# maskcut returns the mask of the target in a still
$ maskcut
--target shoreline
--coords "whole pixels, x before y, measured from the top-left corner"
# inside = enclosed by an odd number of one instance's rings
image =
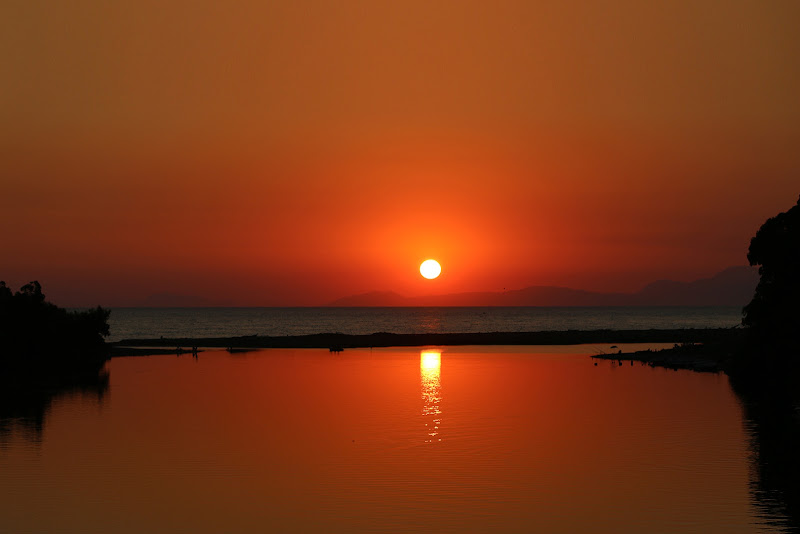
[[[717,350],[701,345],[687,345],[683,346],[675,344],[675,347],[658,350],[650,350],[636,351],[631,353],[603,354],[592,355],[591,359],[600,360],[616,361],[620,366],[624,362],[640,362],[651,367],[658,367],[675,370],[681,369],[699,372],[708,372],[713,373],[726,372],[732,355],[721,353]]]
[[[382,332],[365,335],[354,335],[338,333],[327,333],[292,336],[250,336],[211,338],[171,338],[129,339],[111,343],[111,357],[121,356],[186,353],[193,347],[206,348],[251,349],[274,348],[315,348],[337,350],[354,348],[475,345],[572,345],[598,343],[604,344],[619,343],[670,343],[691,345],[698,344],[715,344],[735,340],[742,330],[727,328],[705,329],[592,330],[541,331],[531,332],[449,333],[409,334],[395,334]],[[613,360],[622,355],[607,355]]]

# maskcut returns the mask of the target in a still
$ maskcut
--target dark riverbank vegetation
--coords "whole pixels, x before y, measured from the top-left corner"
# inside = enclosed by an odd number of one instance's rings
[[[599,357],[617,360],[615,365],[622,365],[624,360],[639,360],[654,366],[691,369],[697,371],[725,371],[742,406],[744,419],[751,436],[750,447],[753,453],[754,479],[751,489],[755,502],[768,515],[785,515],[786,521],[775,525],[785,532],[800,532],[800,404],[800,198],[794,207],[767,220],[752,239],[747,257],[751,265],[759,267],[760,280],[751,301],[743,310],[742,328],[729,338],[702,344],[682,344],[663,351],[634,353],[629,355],[603,355]]]
[[[674,348],[660,351],[642,351],[631,354],[609,355],[597,355],[596,358],[638,361],[666,367],[710,371],[725,371],[730,375],[735,375],[738,384],[762,382],[764,387],[769,387],[778,377],[783,382],[788,379],[797,381],[800,376],[800,198],[797,204],[788,210],[767,220],[751,240],[747,256],[750,266],[757,266],[760,278],[751,301],[744,307],[741,327],[709,341],[678,341]]]
[[[747,335],[737,357],[728,371],[732,387],[742,401],[744,413],[753,434],[751,445],[756,463],[756,484],[752,491],[760,507],[766,510],[779,510],[787,515],[786,532],[800,532],[800,404],[800,291],[800,198],[797,204],[787,211],[767,220],[752,239],[747,256],[751,265],[758,265],[760,277],[753,299],[743,310],[743,322]]]
[[[729,371],[731,385],[742,401],[744,412],[754,435],[751,446],[755,454],[757,482],[753,492],[759,505],[767,510],[778,509],[787,515],[786,532],[800,532],[800,404],[800,291],[800,198],[794,207],[767,220],[752,239],[747,256],[750,264],[759,266],[760,280],[752,300],[743,310],[743,322],[747,335]]]
[[[787,211],[767,220],[761,227],[751,241],[747,257],[751,265],[758,265],[760,277],[753,299],[743,310],[743,323],[748,331],[746,354],[760,361],[762,365],[779,366],[790,364],[797,366],[797,358],[800,354],[800,198],[798,203]]]
[[[101,308],[78,312],[65,310],[47,301],[39,283],[35,281],[23,286],[14,294],[4,282],[0,282],[0,443],[18,431],[35,442],[40,440],[45,418],[54,400],[63,396],[87,395],[101,402],[108,388],[109,376],[104,365],[109,356],[109,347],[103,339],[109,335],[109,311]]]
[[[3,382],[16,381],[24,374],[41,378],[52,377],[62,378],[97,370],[108,357],[109,351],[104,339],[109,333],[108,319],[110,312],[99,307],[85,311],[68,311],[47,301],[39,283],[35,281],[25,285],[14,294],[4,282],[0,282],[0,366]]]

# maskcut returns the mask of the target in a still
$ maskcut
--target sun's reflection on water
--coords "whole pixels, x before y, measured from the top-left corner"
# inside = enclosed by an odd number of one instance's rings
[[[441,400],[441,351],[423,350],[420,354],[421,397],[423,402],[422,413],[426,429],[425,443],[441,442],[440,428],[442,419],[440,406]]]

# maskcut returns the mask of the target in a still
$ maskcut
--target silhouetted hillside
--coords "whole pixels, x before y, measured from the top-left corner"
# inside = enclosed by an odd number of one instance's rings
[[[746,266],[737,266],[726,269],[710,278],[689,282],[678,282],[667,280],[662,280],[651,283],[634,295],[640,300],[636,304],[657,305],[725,305],[740,306],[748,302],[752,297],[759,278],[757,269]]]
[[[656,306],[683,305],[688,306],[721,305],[744,306],[752,296],[758,281],[757,269],[746,266],[738,266],[728,268],[710,278],[687,282],[665,280],[653,282],[636,293],[605,293],[553,286],[535,286],[503,292],[477,292],[415,297],[405,297],[392,292],[373,292],[341,298],[329,304],[329,306],[354,307],[389,306],[604,306]]]

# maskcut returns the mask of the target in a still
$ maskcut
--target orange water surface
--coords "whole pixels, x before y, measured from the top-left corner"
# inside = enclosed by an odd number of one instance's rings
[[[188,355],[113,359],[108,365],[111,384],[101,400],[85,395],[64,395],[52,402],[38,431],[7,430],[0,449],[0,532],[335,532],[379,531],[468,532],[773,532],[779,528],[762,517],[752,502],[750,452],[741,408],[724,375],[665,370],[636,364],[590,360],[591,347],[431,347],[370,350],[266,350],[233,355],[220,351],[201,352],[197,360]]]

